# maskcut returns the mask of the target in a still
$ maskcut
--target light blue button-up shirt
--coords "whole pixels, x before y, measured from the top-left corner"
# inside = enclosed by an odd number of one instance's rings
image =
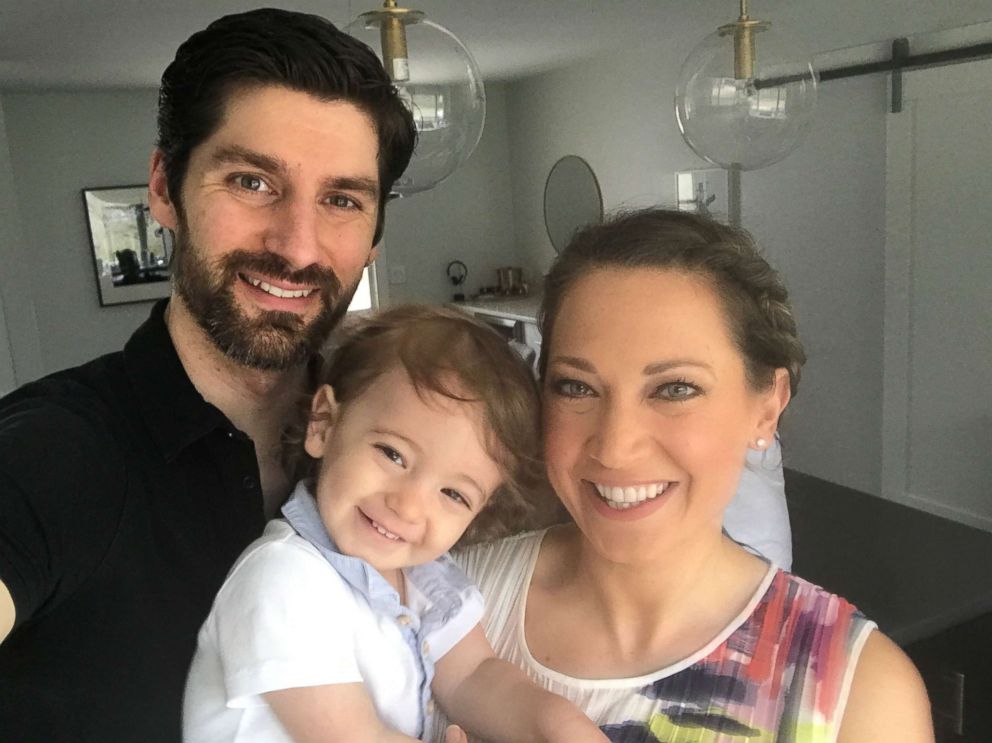
[[[373,611],[394,620],[416,662],[421,674],[420,686],[421,694],[419,729],[421,739],[429,739],[432,731],[424,729],[430,717],[426,715],[435,663],[463,638],[482,618],[484,606],[481,594],[447,554],[432,562],[404,569],[409,607],[403,604],[398,593],[378,571],[362,559],[342,554],[336,547],[322,521],[313,496],[306,483],[300,482],[282,509],[283,515],[295,531],[315,548],[348,584],[367,600]]]

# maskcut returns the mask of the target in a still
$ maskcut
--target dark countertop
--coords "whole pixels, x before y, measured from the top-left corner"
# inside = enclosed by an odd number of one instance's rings
[[[881,630],[904,646],[992,611],[992,533],[977,529],[786,468],[786,489],[793,534],[794,573],[848,599],[878,623]]]

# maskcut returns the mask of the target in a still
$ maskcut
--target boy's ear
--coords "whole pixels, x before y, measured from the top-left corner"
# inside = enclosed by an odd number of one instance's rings
[[[305,450],[311,457],[319,459],[324,455],[327,438],[333,428],[333,424],[339,407],[336,401],[332,387],[326,384],[319,387],[312,400],[309,421],[307,427],[304,445]]]

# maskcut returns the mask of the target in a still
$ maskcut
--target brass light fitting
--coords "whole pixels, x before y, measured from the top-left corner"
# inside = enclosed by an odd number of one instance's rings
[[[721,36],[734,35],[734,69],[735,79],[742,80],[752,79],[754,75],[755,46],[754,41],[755,33],[765,30],[771,26],[770,22],[755,20],[748,17],[747,0],[740,0],[740,17],[735,22],[719,27],[718,32]]]
[[[360,15],[366,26],[379,25],[384,66],[394,83],[408,82],[410,77],[405,25],[420,22],[426,16],[423,12],[397,6],[396,0],[385,0],[382,9],[365,12]]]

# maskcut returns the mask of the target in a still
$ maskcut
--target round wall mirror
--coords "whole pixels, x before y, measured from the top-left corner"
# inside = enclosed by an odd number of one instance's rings
[[[562,251],[576,231],[588,225],[601,222],[603,218],[603,208],[601,191],[595,175],[588,163],[581,157],[570,155],[561,158],[552,166],[545,185],[544,198],[544,214],[547,233],[557,253]]]

